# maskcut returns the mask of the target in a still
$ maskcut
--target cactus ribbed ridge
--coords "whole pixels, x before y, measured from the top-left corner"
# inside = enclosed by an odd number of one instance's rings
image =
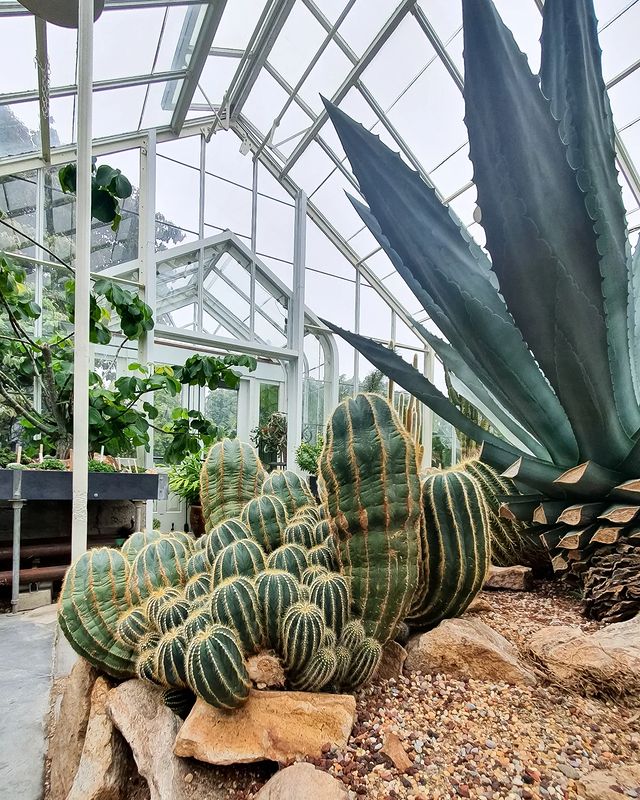
[[[200,495],[206,531],[210,531],[214,526],[227,519],[237,517],[246,503],[261,492],[265,476],[264,469],[254,449],[248,444],[235,439],[224,439],[211,447],[203,464],[200,479]]]
[[[240,540],[253,538],[249,529],[238,517],[224,521],[216,526],[205,537],[207,541],[204,546],[210,564],[213,564],[218,553],[228,545]]]
[[[301,578],[301,583],[306,586],[310,587],[315,579],[320,576],[329,574],[329,570],[322,566],[316,564],[308,567],[303,571]]]
[[[187,600],[192,603],[201,597],[208,595],[211,590],[211,581],[212,577],[210,573],[203,573],[199,575],[196,575],[188,580],[184,588],[184,593]]]
[[[296,672],[290,680],[292,688],[298,691],[318,692],[328,685],[334,677],[338,666],[338,660],[334,647],[323,646],[316,652],[302,670]]]
[[[173,537],[165,536],[146,545],[137,555],[131,567],[129,578],[129,585],[133,601],[138,604],[155,593],[160,589],[183,586],[187,579],[186,564],[190,556],[190,552],[182,541]]]
[[[350,597],[348,583],[345,577],[337,573],[327,573],[317,576],[310,586],[310,602],[315,604],[322,609],[326,625],[333,631],[336,637],[340,637],[341,632],[349,617]]]
[[[489,566],[490,556],[490,538],[487,505],[478,482],[464,470],[450,469],[429,475],[425,480],[422,491],[426,537],[425,576],[407,620],[411,628],[431,628],[442,620],[462,614],[481,588]]]
[[[255,585],[262,613],[263,625],[267,639],[267,643],[272,649],[280,650],[280,626],[285,614],[289,607],[300,600],[301,594],[301,586],[293,576],[283,570],[265,570],[256,576]]]
[[[268,569],[284,570],[292,574],[296,579],[300,580],[303,572],[307,569],[308,565],[306,548],[298,544],[284,544],[275,549],[267,558],[266,565]]]
[[[187,687],[186,664],[185,660],[186,656],[187,641],[182,631],[176,629],[170,631],[162,636],[155,650],[154,663],[155,675],[160,683],[165,686],[179,688]]]
[[[420,556],[419,529],[421,516],[420,491],[415,444],[396,413],[384,398],[371,394],[358,394],[356,398],[343,401],[333,413],[328,423],[324,447],[319,460],[321,491],[336,531],[341,570],[349,578],[354,613],[362,617],[367,633],[385,643],[409,611],[418,583],[418,565]]]
[[[159,531],[151,530],[153,531],[145,531],[135,532],[130,535],[123,544],[120,551],[130,564],[132,564],[139,552],[148,544],[159,539],[164,535]]]
[[[342,684],[343,688],[350,690],[354,690],[368,683],[373,677],[379,665],[382,655],[382,646],[379,641],[371,637],[366,637],[356,648],[352,653],[350,663]]]
[[[321,646],[325,635],[325,624],[322,612],[315,604],[305,601],[301,601],[290,606],[282,620],[281,639],[281,650],[285,667],[288,671],[294,671],[298,673],[303,670],[306,665]]]
[[[118,622],[116,630],[118,636],[125,646],[136,649],[143,638],[149,631],[149,624],[147,616],[141,607],[135,607],[124,614]]]
[[[163,703],[178,716],[185,720],[195,703],[195,696],[193,692],[187,689],[170,688],[163,692]]]

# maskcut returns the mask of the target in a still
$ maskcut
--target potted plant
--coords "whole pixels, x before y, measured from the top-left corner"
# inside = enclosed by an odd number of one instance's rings
[[[265,424],[253,429],[251,436],[252,442],[258,451],[260,459],[268,469],[285,466],[286,462],[287,436],[287,418],[283,412],[273,412]]]
[[[181,463],[171,467],[168,480],[171,491],[184,500],[189,509],[189,527],[196,537],[204,535],[204,521],[200,499],[200,472],[205,451],[200,452],[188,455]]]
[[[323,445],[323,440],[322,436],[318,436],[315,443],[303,441],[299,446],[296,452],[296,463],[302,471],[309,473],[309,477],[308,481],[311,490],[315,498],[319,499],[317,483],[318,464]]]

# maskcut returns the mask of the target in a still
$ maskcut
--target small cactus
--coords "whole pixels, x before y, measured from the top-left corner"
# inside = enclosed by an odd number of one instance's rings
[[[274,470],[264,482],[262,493],[275,495],[284,503],[289,517],[293,517],[297,511],[307,506],[314,504],[314,499],[307,483],[294,472],[287,470]]]
[[[330,574],[330,571],[326,567],[318,565],[313,565],[304,570],[301,577],[301,583],[309,588],[316,578],[322,575]]]
[[[260,545],[250,539],[244,539],[233,542],[222,549],[215,558],[212,571],[214,586],[233,576],[242,575],[253,577],[265,568],[265,555]]]
[[[182,688],[187,686],[186,661],[187,640],[183,631],[175,628],[162,636],[155,650],[154,671],[156,677],[160,684],[171,687]]]
[[[147,599],[145,608],[147,617],[152,626],[159,631],[158,620],[157,616],[161,607],[172,600],[181,598],[182,593],[179,589],[172,587],[156,590],[156,592]]]
[[[123,615],[118,622],[116,632],[120,640],[129,648],[136,649],[143,638],[149,632],[149,622],[147,616],[141,607],[134,607]]]
[[[336,672],[338,665],[338,661],[335,649],[329,646],[323,646],[315,653],[306,665],[301,671],[296,671],[295,676],[290,680],[292,687],[296,690],[301,691],[316,692],[321,690],[331,682]]]
[[[209,559],[208,552],[204,549],[198,549],[190,556],[186,564],[186,574],[188,580],[210,571],[212,565]]]
[[[325,624],[322,612],[315,604],[309,602],[301,601],[290,606],[282,620],[281,639],[281,645],[279,649],[282,654],[285,667],[288,671],[295,671],[299,673],[306,665],[322,644],[325,634]]]
[[[212,624],[213,620],[210,610],[210,603],[208,602],[200,606],[192,607],[191,611],[183,624],[182,628],[185,639],[189,641],[195,637],[195,635],[208,628]]]
[[[253,582],[245,577],[239,576],[226,579],[215,588],[211,596],[211,616],[220,623],[234,629],[237,634],[245,654],[250,655],[258,652],[264,645],[264,632],[257,593]]]
[[[190,688],[207,703],[217,708],[231,710],[241,706],[248,698],[251,684],[237,638],[231,629],[224,625],[212,624],[210,627],[199,633],[191,640],[186,654],[187,680]]]
[[[307,560],[307,550],[303,547],[297,544],[285,544],[275,549],[267,558],[266,565],[268,569],[284,570],[290,573],[300,581],[302,574],[308,565]]]
[[[319,523],[314,524],[306,520],[294,520],[286,527],[283,537],[285,543],[290,544],[297,544],[309,549],[322,543],[325,537],[319,538],[316,528]]]
[[[336,667],[333,678],[335,682],[340,687],[344,682],[350,666],[352,653],[353,652],[340,643],[335,647]]]
[[[318,566],[323,567],[329,571],[337,571],[338,567],[338,555],[333,541],[328,537],[323,543],[311,548],[307,552],[307,559],[310,566]]]
[[[162,538],[163,534],[158,531],[150,530],[152,531],[145,531],[135,532],[130,535],[123,544],[121,548],[121,554],[125,557],[129,564],[132,564],[139,552],[149,543],[158,539]]]
[[[358,646],[363,642],[366,637],[365,627],[360,619],[351,619],[343,627],[339,640],[339,644],[347,648],[352,654]]]
[[[185,585],[184,590],[185,597],[190,603],[194,603],[197,599],[209,594],[211,590],[211,581],[212,577],[210,573],[201,573],[203,574],[196,575],[189,579]]]
[[[156,627],[161,634],[165,634],[172,630],[181,626],[187,619],[191,609],[191,605],[187,599],[180,593],[180,596],[170,599],[159,608],[156,617]]]
[[[287,513],[284,505],[280,499],[274,495],[264,494],[248,502],[242,511],[241,518],[250,531],[253,538],[262,546],[266,553],[270,553],[284,542],[282,534],[287,524]]]
[[[239,519],[234,518],[227,520],[213,528],[209,534],[205,537],[207,540],[204,548],[210,563],[211,565],[220,551],[233,542],[245,539],[251,539],[251,533],[247,526]]]
[[[163,700],[164,704],[183,720],[188,716],[195,702],[195,696],[193,692],[188,689],[169,688],[163,692]]]
[[[185,544],[178,539],[166,536],[147,544],[137,555],[131,567],[129,578],[129,588],[134,602],[139,604],[159,589],[183,586],[187,579],[186,565],[190,552]]]
[[[350,597],[348,583],[344,576],[337,573],[327,573],[317,577],[310,585],[310,601],[318,606],[323,612],[326,625],[339,637],[349,617]]]
[[[366,637],[356,648],[352,653],[350,663],[346,674],[343,680],[342,687],[349,690],[354,690],[364,685],[370,681],[374,675],[377,669],[382,656],[382,645],[375,639],[371,637]]]
[[[281,622],[286,612],[291,605],[299,601],[301,596],[301,587],[297,580],[286,571],[278,570],[265,570],[257,575],[255,582],[256,591],[263,617],[263,623],[268,645],[274,649],[279,648],[280,638],[280,628]]]

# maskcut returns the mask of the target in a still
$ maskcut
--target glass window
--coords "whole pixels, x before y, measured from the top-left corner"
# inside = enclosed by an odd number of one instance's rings
[[[204,415],[210,420],[223,429],[229,435],[235,434],[237,427],[238,401],[238,391],[236,390],[221,387],[212,391],[207,388],[205,390],[205,398]]]
[[[259,426],[265,425],[271,415],[279,410],[279,402],[280,384],[260,382],[259,405]]]

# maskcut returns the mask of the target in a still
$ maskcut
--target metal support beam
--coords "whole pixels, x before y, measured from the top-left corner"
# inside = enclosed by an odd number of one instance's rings
[[[463,91],[464,83],[462,75],[460,71],[450,55],[443,42],[438,35],[430,21],[420,6],[417,3],[412,10],[412,12],[419,25],[452,78],[460,91]]]
[[[258,357],[286,360],[297,358],[297,354],[288,348],[281,348],[263,344],[256,340],[250,341],[240,341],[234,338],[222,337],[181,329],[164,326],[155,326],[155,339],[157,343],[167,341],[185,344],[204,351],[214,348],[232,352],[241,352]]]
[[[294,229],[293,288],[293,297],[288,309],[287,328],[288,346],[298,357],[286,363],[287,391],[287,469],[297,470],[295,459],[296,451],[302,440],[303,386],[303,371],[305,304],[306,238],[307,198],[303,191],[299,191],[296,195]]]
[[[36,61],[38,76],[38,95],[39,105],[41,149],[43,160],[48,163],[51,155],[51,145],[49,111],[49,96],[50,92],[49,79],[49,69],[46,22],[36,15],[35,19],[36,48]]]
[[[93,0],[79,0],[78,61],[78,118],[76,214],[76,255],[74,333],[74,365],[73,438],[72,527],[71,544],[73,561],[87,550],[88,439],[88,429],[90,352],[89,333],[91,233],[91,166],[92,110],[93,42]]]
[[[409,11],[415,4],[416,0],[402,0],[381,30],[372,41],[361,58],[354,66],[332,98],[333,104],[339,104],[358,80],[367,67],[396,29]],[[287,174],[328,119],[327,111],[323,110],[298,144],[287,161],[282,173]]]
[[[265,8],[247,46],[233,77],[225,97],[225,104],[228,109],[228,121],[232,123],[240,114],[245,103],[294,5],[295,0],[272,0]]]
[[[140,150],[140,177],[138,253],[139,281],[143,287],[143,300],[153,311],[155,321],[156,307],[156,276],[155,231],[156,169],[156,140],[155,131],[151,130],[147,134],[145,145]],[[142,337],[138,344],[139,361],[152,369],[155,361],[154,350],[154,337],[152,331]],[[149,429],[150,447],[149,451],[142,450],[145,469],[150,469],[154,467],[153,442],[153,430]],[[145,525],[147,530],[153,530],[153,503],[146,503]]]
[[[170,126],[175,135],[180,133],[194,95],[225,8],[227,0],[214,0],[207,5],[204,18],[191,54],[187,70],[187,74],[180,91],[173,113]],[[199,14],[199,8],[195,8],[192,13]]]

